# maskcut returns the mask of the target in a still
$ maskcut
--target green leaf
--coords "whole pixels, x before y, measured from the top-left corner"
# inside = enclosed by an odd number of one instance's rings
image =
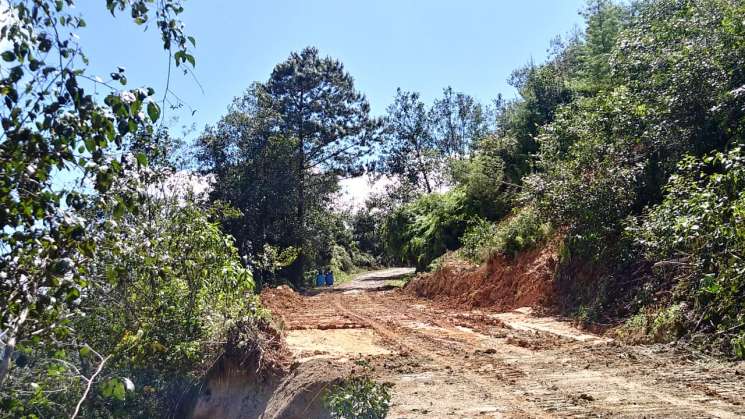
[[[105,382],[101,389],[101,392],[104,397],[109,398],[113,397],[118,400],[124,400],[125,398],[126,388],[125,383],[120,379],[116,378],[112,378]]]
[[[153,102],[149,102],[147,106],[147,112],[150,118],[153,122],[157,121],[160,115],[160,109],[158,105]]]
[[[11,62],[15,60],[16,58],[15,54],[11,51],[6,51],[1,54],[3,60],[9,62]]]
[[[113,388],[113,396],[118,400],[124,400],[125,398],[125,394],[126,390],[125,386],[123,382],[117,379],[116,383]]]
[[[72,288],[67,292],[66,299],[67,302],[70,303],[79,298],[81,294],[80,295],[80,291],[76,288]]]
[[[79,352],[81,358],[86,358],[90,356],[92,352],[89,346],[86,345],[82,347]]]
[[[85,143],[85,147],[87,150],[87,151],[92,153],[92,152],[96,150],[96,148],[95,141],[91,138],[86,138],[84,142]]]
[[[120,202],[118,202],[114,207],[113,211],[113,215],[116,219],[120,219],[124,214],[125,213],[125,209],[124,205]]]
[[[136,158],[138,162],[141,166],[147,166],[148,162],[147,156],[144,153],[140,152],[141,153],[137,153]]]

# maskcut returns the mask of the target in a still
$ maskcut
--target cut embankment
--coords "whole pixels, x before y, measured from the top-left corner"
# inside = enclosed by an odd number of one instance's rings
[[[557,260],[557,243],[553,241],[541,247],[521,253],[514,258],[501,255],[494,255],[486,262],[478,267],[450,258],[445,260],[440,268],[435,272],[421,275],[407,285],[405,289],[407,293],[467,308],[478,307],[488,307],[500,310],[507,310],[527,306],[543,306],[551,304],[555,291],[553,279]]]
[[[197,389],[192,392],[187,417],[195,419],[220,418],[224,419],[253,418],[330,418],[329,413],[323,405],[323,393],[326,388],[336,383],[350,371],[348,365],[341,364],[330,366],[331,361],[322,357],[308,356],[299,363],[295,348],[287,345],[287,339],[318,341],[297,334],[311,331],[299,331],[289,335],[281,334],[265,320],[236,325],[227,336],[223,353],[211,367]],[[303,300],[287,287],[269,291],[276,297],[273,302],[284,307],[301,308]],[[347,340],[359,339],[359,336],[349,336]],[[324,330],[323,332],[332,333],[337,330]]]
[[[235,365],[224,365],[214,370],[203,384],[195,401],[190,418],[195,419],[219,418],[223,419],[254,418],[279,419],[302,418],[324,419],[331,417],[323,404],[323,396],[325,389],[339,382],[341,376],[349,375],[349,366],[342,364],[331,364],[328,360],[317,359],[293,365],[288,371],[266,375]]]
[[[282,333],[273,327],[253,334],[226,346],[231,349],[212,367],[193,401],[190,417],[195,419],[218,418],[296,418],[321,419],[331,417],[323,402],[325,390],[349,377],[356,365],[353,361],[366,357],[386,356],[393,354],[376,332],[359,319],[345,314],[329,301],[334,298],[334,291],[330,290],[312,295],[300,295],[287,286],[263,289],[261,296],[262,305],[271,311],[274,319]],[[387,278],[387,271],[373,277]],[[247,349],[241,343],[253,347]],[[264,360],[272,361],[268,365]]]

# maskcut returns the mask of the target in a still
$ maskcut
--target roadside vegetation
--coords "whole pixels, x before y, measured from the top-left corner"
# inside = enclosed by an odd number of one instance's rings
[[[86,21],[75,12],[73,1],[9,1],[12,19],[0,31],[3,46],[0,82],[2,97],[0,148],[0,392],[0,417],[19,418],[75,417],[150,417],[179,414],[185,394],[198,382],[210,364],[225,351],[220,343],[235,324],[256,321],[266,315],[256,303],[252,273],[242,262],[233,238],[222,231],[218,215],[224,212],[195,192],[190,174],[179,169],[179,142],[158,126],[165,101],[175,100],[169,91],[157,93],[151,88],[128,88],[125,68],[115,68],[105,81],[88,73],[89,60],[72,32],[85,31]],[[149,1],[110,1],[100,4],[114,15],[130,16],[135,25],[152,24],[177,71],[189,71],[196,61],[191,52],[196,40],[182,31],[179,16],[183,9],[179,0],[154,3]],[[53,181],[60,176],[76,180],[74,189],[61,187]],[[104,92],[100,102],[92,92]]]
[[[469,134],[440,136],[442,117],[433,111],[410,112],[405,121],[419,121],[397,138],[412,143],[408,160],[427,162],[411,168],[415,173],[388,171],[399,178],[399,189],[389,195],[403,201],[384,221],[383,237],[390,255],[423,270],[448,250],[474,262],[485,262],[494,252],[510,256],[560,236],[560,260],[554,275],[563,310],[588,323],[615,324],[629,318],[623,330],[636,329],[653,341],[685,340],[709,349],[740,357],[744,355],[745,321],[742,312],[745,244],[742,211],[745,189],[742,183],[745,74],[742,70],[745,59],[745,8],[737,1],[645,1],[628,4],[601,0],[590,1],[584,11],[585,29],[551,41],[552,56],[544,63],[530,63],[514,72],[511,80],[521,97],[511,101],[495,100],[493,106],[476,105],[480,112],[458,111],[454,132]],[[400,109],[423,109],[416,94],[400,95],[385,121],[398,130],[402,126]],[[447,190],[430,193],[431,179],[441,179]],[[476,115],[487,115],[482,129],[469,129],[482,123]],[[458,147],[449,147],[454,138],[464,143]]]
[[[391,383],[378,383],[372,379],[369,365],[364,361],[358,361],[357,365],[361,368],[361,372],[354,373],[333,386],[324,391],[324,403],[331,413],[331,417],[341,419],[382,419],[386,417],[391,403]]]

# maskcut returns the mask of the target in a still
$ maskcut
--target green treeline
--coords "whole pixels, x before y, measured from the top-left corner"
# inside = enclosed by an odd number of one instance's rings
[[[743,260],[742,196],[740,151],[745,83],[742,6],[736,1],[645,1],[628,4],[599,0],[589,2],[583,12],[585,29],[551,40],[549,60],[515,69],[510,78],[519,98],[484,104],[449,87],[431,105],[423,102],[418,93],[399,89],[382,117],[370,116],[366,102],[338,61],[321,57],[313,47],[294,54],[274,69],[267,82],[257,83],[235,101],[221,121],[206,130],[197,143],[202,171],[217,178],[210,199],[227,203],[241,212],[239,218],[223,220],[223,225],[237,240],[242,253],[260,262],[289,255],[270,269],[255,269],[262,283],[288,280],[296,286],[307,286],[313,269],[329,265],[340,271],[378,264],[407,264],[427,271],[448,250],[479,263],[497,251],[509,255],[560,237],[560,261],[555,280],[561,292],[561,308],[589,322],[609,323],[631,316],[648,332],[668,307],[684,307],[666,326],[674,337],[694,332],[721,332],[716,344],[725,351],[742,353],[745,318],[741,313]],[[349,212],[334,208],[340,180],[365,171],[387,181],[385,190],[369,198],[363,209]]]
[[[387,251],[423,270],[443,252],[460,248],[460,255],[479,262],[495,251],[511,255],[557,235],[561,238],[560,261],[555,280],[561,292],[561,308],[589,322],[611,323],[633,315],[626,328],[629,333],[651,334],[650,339],[686,338],[712,348],[741,356],[745,355],[745,286],[744,162],[742,156],[745,89],[745,6],[736,1],[636,1],[629,6],[609,1],[591,1],[585,10],[586,30],[553,41],[550,60],[515,70],[511,80],[521,95],[516,101],[496,101],[494,126],[484,135],[473,137],[466,152],[444,161],[450,189],[439,195],[425,195],[393,210],[382,227]],[[448,156],[446,149],[439,147],[433,155]]]

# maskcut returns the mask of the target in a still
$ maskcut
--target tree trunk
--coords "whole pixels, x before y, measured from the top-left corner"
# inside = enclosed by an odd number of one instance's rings
[[[418,146],[416,149],[417,158],[422,176],[425,182],[425,186],[427,190],[427,194],[432,193],[432,188],[423,159],[420,152]]]
[[[28,308],[24,308],[21,312],[12,330],[8,331],[8,338],[3,351],[2,359],[0,362],[0,390],[2,390],[4,381],[9,372],[10,366],[10,361],[15,348],[17,337],[21,327],[26,320],[29,310]]]
[[[298,245],[298,255],[296,261],[295,260],[296,267],[294,271],[293,285],[297,287],[303,286],[304,276],[304,268],[306,255],[304,247],[305,243],[305,200],[304,175],[301,173],[298,189],[298,214],[297,212],[299,230]]]
[[[306,233],[305,228],[305,215],[306,211],[305,204],[305,155],[303,131],[304,118],[303,113],[304,112],[303,105],[304,95],[302,91],[300,93],[298,115],[298,170],[297,178],[298,186],[298,202],[297,213],[298,235],[297,241],[298,251],[298,255],[291,273],[291,281],[296,288],[303,287],[305,258],[306,258],[304,246]]]

